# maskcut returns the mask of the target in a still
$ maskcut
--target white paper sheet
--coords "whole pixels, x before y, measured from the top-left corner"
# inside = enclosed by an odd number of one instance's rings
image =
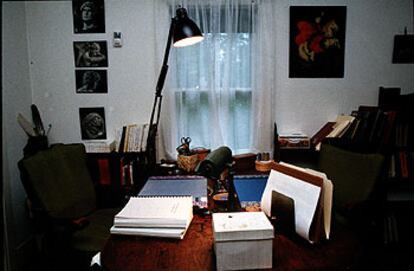
[[[295,214],[296,232],[301,236],[309,240],[309,232],[311,224],[318,202],[321,191],[321,187],[309,183],[274,170],[271,170],[262,198],[261,203],[262,210],[269,216],[271,215],[271,203],[272,191],[276,191],[285,195],[293,199],[294,201]]]

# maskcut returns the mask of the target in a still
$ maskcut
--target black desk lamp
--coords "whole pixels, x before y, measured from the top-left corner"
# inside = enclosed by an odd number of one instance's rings
[[[209,153],[206,158],[197,165],[195,172],[198,174],[219,182],[222,174],[226,169],[228,170],[227,179],[227,191],[228,195],[227,200],[227,211],[233,212],[234,211],[238,211],[236,204],[235,191],[233,177],[234,176],[233,169],[233,163],[232,152],[227,146],[223,146]]]
[[[155,165],[156,156],[155,151],[155,141],[161,109],[162,96],[161,94],[168,69],[168,59],[172,40],[174,47],[182,47],[192,45],[203,40],[203,35],[198,27],[188,16],[185,8],[179,7],[176,11],[176,16],[172,18],[171,22],[161,71],[157,82],[154,102],[150,119],[147,143],[147,149],[149,164],[153,166]]]

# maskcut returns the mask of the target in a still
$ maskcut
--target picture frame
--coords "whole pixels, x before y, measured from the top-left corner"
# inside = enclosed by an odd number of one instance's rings
[[[105,17],[104,0],[72,0],[72,7],[74,32],[75,34],[88,33],[105,33]]]
[[[107,82],[107,70],[102,70],[94,69],[96,70],[86,69],[75,69],[76,87],[76,93],[81,94],[91,94],[108,93]]]
[[[344,78],[344,73],[345,38],[346,26],[346,6],[290,6],[290,13],[289,56],[289,78]]]
[[[87,108],[79,108],[81,135],[82,140],[102,140],[107,138],[106,131],[106,127],[105,112],[104,107],[91,107]]]
[[[396,64],[405,63],[414,63],[414,35],[410,35],[404,34],[406,35],[395,35],[394,38],[394,46],[393,50],[392,63]]]
[[[74,41],[73,45],[74,49],[74,55],[75,67],[108,67],[107,46],[107,41]]]

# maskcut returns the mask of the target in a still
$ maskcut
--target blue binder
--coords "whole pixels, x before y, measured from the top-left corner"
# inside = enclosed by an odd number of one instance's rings
[[[260,202],[262,197],[263,192],[267,183],[268,175],[235,175],[234,178],[234,184],[237,195],[241,205],[244,208],[248,206],[255,205],[260,206]]]

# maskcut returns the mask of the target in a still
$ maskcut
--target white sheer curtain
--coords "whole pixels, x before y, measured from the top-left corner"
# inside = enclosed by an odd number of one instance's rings
[[[199,25],[205,37],[201,43],[186,48],[171,48],[168,75],[164,90],[160,132],[165,153],[159,157],[176,158],[176,148],[180,143],[180,137],[192,137],[191,147],[207,147],[213,149],[222,145],[229,146],[234,152],[257,151],[270,151],[272,144],[273,115],[272,104],[274,89],[275,64],[274,59],[275,51],[273,9],[272,1],[268,0],[255,1],[195,0],[180,1],[172,0],[163,0],[155,6],[155,18],[165,18],[166,9],[170,10],[168,19],[174,16],[177,6],[181,5],[187,9],[189,17]],[[157,45],[165,44],[167,35],[169,21],[156,23]],[[162,59],[163,48],[156,48],[160,53],[158,59]]]

